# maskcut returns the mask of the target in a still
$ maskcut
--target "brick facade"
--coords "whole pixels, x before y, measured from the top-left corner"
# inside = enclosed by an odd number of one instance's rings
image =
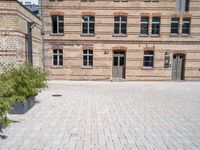
[[[41,48],[41,22],[40,18],[39,18],[32,14],[32,13],[16,0],[11,0],[9,1],[3,0],[1,1],[0,2],[0,71],[1,69],[2,71],[3,67],[8,67],[8,65],[13,65],[18,66],[23,63],[23,62],[28,61],[28,39],[27,26],[27,22],[36,22],[36,26],[32,29],[32,31],[33,63],[36,66],[42,66],[41,55],[42,57]]]
[[[45,37],[45,46],[46,68],[50,73],[51,79],[100,80],[112,80],[113,50],[121,50],[125,51],[126,62],[125,63],[125,80],[172,80],[172,67],[164,68],[165,53],[170,54],[170,65],[173,66],[173,55],[177,53],[181,54],[185,54],[184,77],[184,80],[200,80],[200,20],[200,1],[194,0],[190,0],[190,11],[182,13],[175,10],[176,0],[165,1],[165,0],[154,1],[134,0],[130,0],[127,2],[114,2],[113,0],[89,2],[81,2],[81,0],[59,1],[55,0],[55,1],[44,0],[44,15]],[[149,32],[151,32],[152,17],[159,16],[161,19],[160,36],[151,36],[151,34],[144,36],[140,36],[140,28],[141,16],[149,16]],[[127,16],[127,34],[123,36],[113,35],[114,26],[114,16],[119,16]],[[89,35],[82,34],[82,16],[84,15],[95,16],[95,34]],[[52,26],[51,15],[56,13],[64,15],[64,34],[52,34]],[[93,67],[91,68],[83,67],[83,49],[93,49]],[[53,66],[53,50],[56,46],[63,50],[63,66]],[[147,50],[154,50],[154,66],[150,68],[143,67],[144,51]],[[171,19],[174,16],[180,18],[180,24],[179,29],[181,33],[176,36],[170,35]],[[182,20],[183,17],[191,17],[191,33],[185,36],[181,34]]]

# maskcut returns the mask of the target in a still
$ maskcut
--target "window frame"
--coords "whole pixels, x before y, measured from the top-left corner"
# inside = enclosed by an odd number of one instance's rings
[[[140,30],[140,35],[149,35],[149,17],[147,16],[143,16],[141,17]],[[142,27],[142,25],[147,25],[147,28],[146,29]],[[147,22],[146,22],[141,19],[146,18],[147,18]],[[141,29],[145,29],[145,31],[148,33],[142,33],[143,30]]]
[[[180,18],[176,17],[172,17],[171,20],[171,26],[170,33],[173,34],[178,35],[179,34],[179,30],[180,26],[179,28],[180,24]],[[177,30],[177,32],[172,32],[173,30]],[[177,25],[175,26],[177,27],[173,27],[173,24]],[[176,20],[173,20],[174,19]]]
[[[87,15],[83,16],[82,15],[82,34],[87,35],[94,35],[95,33],[95,16]],[[93,32],[94,33],[90,33],[90,24],[93,24],[94,25]],[[87,30],[86,28],[87,32],[88,33],[84,33],[83,30],[84,32],[84,25],[83,24],[87,24]],[[93,21],[90,21],[90,17],[93,17]],[[83,17],[86,17],[87,19],[87,21],[84,20]]]
[[[158,36],[160,35],[160,28],[161,28],[161,17],[160,16],[154,16],[154,17],[152,17],[152,29],[151,29],[151,35]],[[159,25],[159,28],[157,29],[154,27],[154,25]],[[156,21],[153,20],[157,18],[160,20],[156,22]],[[158,31],[158,34],[153,32],[157,30]],[[156,29],[156,30],[155,29]]]
[[[53,15],[51,16],[52,24],[52,34],[64,34],[64,20],[64,16],[60,15]],[[56,17],[56,32],[54,32],[54,24],[53,17]],[[63,32],[60,32],[60,28],[62,28],[63,30]],[[60,26],[60,23],[63,23],[63,26]],[[58,18],[61,17],[62,17],[62,19]]]
[[[153,50],[145,50],[144,52],[143,63],[143,67],[146,68],[153,68],[154,66],[154,55],[155,55]],[[145,58],[148,57],[153,58],[151,60],[153,61],[146,61]],[[148,62],[152,64],[151,65],[147,65],[144,63]],[[153,54],[144,54],[147,53],[150,52]]]
[[[63,50],[61,49],[53,49],[53,66],[63,66]],[[55,61],[54,56],[56,56],[56,60]],[[56,63],[55,64],[55,62],[56,62]]]
[[[114,35],[127,35],[127,21],[127,16],[114,16]],[[126,32],[124,33],[122,33],[122,24],[125,24],[125,30]],[[118,24],[119,28],[118,29],[118,33],[115,33],[116,27],[115,29],[115,24]],[[119,21],[115,21],[117,17],[119,17]],[[122,17],[125,17],[125,21],[122,21]]]
[[[90,68],[94,67],[93,66],[93,50],[89,49],[84,49],[83,52],[83,67]],[[90,61],[90,56],[92,58]],[[84,59],[86,56],[86,60]],[[85,63],[86,61],[86,65]],[[91,61],[91,65],[90,63]]]
[[[191,33],[191,18],[185,17],[184,19],[183,17],[182,28],[182,34],[185,35],[190,35]],[[186,24],[190,24],[188,25],[189,27],[188,28],[184,27]],[[185,31],[184,33],[184,30],[188,30],[187,34]],[[187,19],[187,20],[186,21],[186,19]]]

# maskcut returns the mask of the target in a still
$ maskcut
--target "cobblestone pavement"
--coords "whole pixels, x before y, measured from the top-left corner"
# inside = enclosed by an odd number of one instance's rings
[[[167,149],[172,150],[200,150],[200,82],[106,82],[76,81],[49,81],[49,88],[38,95],[37,98],[38,103],[28,112],[23,115],[10,115],[9,117],[14,121],[5,131],[8,136],[6,140],[0,139],[0,149],[14,149],[24,150],[39,149],[50,150],[54,149],[73,150],[131,150],[163,150]],[[62,97],[53,97],[52,94],[62,94]]]

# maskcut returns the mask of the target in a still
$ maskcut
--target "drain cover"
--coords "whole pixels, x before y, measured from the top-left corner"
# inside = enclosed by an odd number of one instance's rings
[[[63,95],[59,94],[54,94],[51,96],[56,97],[61,97]]]

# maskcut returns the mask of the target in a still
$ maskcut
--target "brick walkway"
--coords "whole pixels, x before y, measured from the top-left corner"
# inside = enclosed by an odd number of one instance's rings
[[[19,122],[13,122],[6,130],[8,138],[5,140],[0,139],[0,149],[21,149],[19,150],[44,149],[49,150],[53,149],[74,150],[90,150],[94,149],[109,150],[147,150],[163,150],[167,149],[174,150],[180,149],[191,150],[200,149],[200,82],[116,82],[62,81],[51,81],[48,89],[38,95],[37,100],[41,103],[37,103],[30,111],[23,115],[10,115],[10,118]],[[52,94],[62,94],[62,97],[53,97]]]

